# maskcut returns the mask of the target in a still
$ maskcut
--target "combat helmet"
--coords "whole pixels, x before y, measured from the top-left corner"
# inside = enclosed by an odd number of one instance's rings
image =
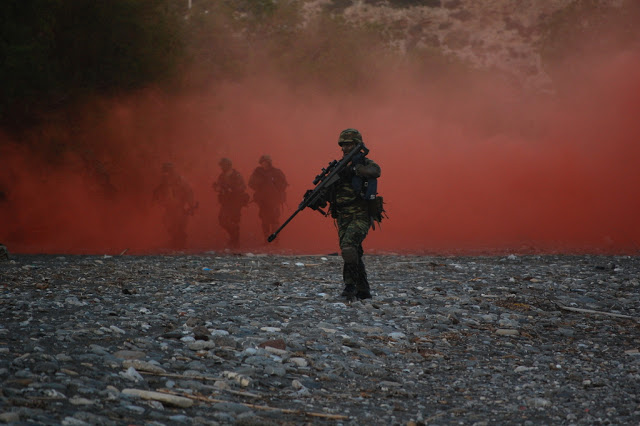
[[[349,128],[344,130],[340,133],[338,143],[339,145],[344,142],[353,142],[358,143],[363,141],[361,133],[357,130],[353,128]]]
[[[258,163],[260,164],[264,162],[268,162],[270,164],[272,163],[272,159],[271,159],[270,155],[264,154],[259,159]]]

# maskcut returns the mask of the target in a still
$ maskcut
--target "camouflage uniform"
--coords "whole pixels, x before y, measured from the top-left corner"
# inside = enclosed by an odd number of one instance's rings
[[[256,168],[249,179],[249,187],[254,190],[253,201],[258,205],[262,228],[265,239],[278,228],[282,204],[286,201],[286,188],[288,185],[285,175],[281,170],[272,166],[270,157],[264,154],[258,162],[262,165]]]
[[[219,223],[229,234],[229,240],[228,244],[233,247],[237,245],[239,241],[241,214],[241,209],[249,204],[249,196],[246,192],[246,187],[242,175],[236,170],[231,167],[231,161],[227,159],[221,159],[220,164],[223,170],[217,179],[213,184],[213,188],[218,192],[218,199],[220,203],[220,209],[218,217]]]
[[[332,216],[336,219],[341,253],[344,261],[343,274],[345,288],[342,295],[351,300],[354,296],[360,299],[370,298],[370,288],[364,263],[362,259],[364,251],[362,245],[373,222],[369,210],[368,203],[353,186],[353,177],[355,172],[351,171],[342,175],[340,179],[335,185],[329,198]],[[358,167],[358,175],[373,178],[380,176],[380,167],[372,160],[364,158]],[[341,136],[346,130],[341,133],[339,143],[352,140]],[[360,138],[359,132],[355,131]]]

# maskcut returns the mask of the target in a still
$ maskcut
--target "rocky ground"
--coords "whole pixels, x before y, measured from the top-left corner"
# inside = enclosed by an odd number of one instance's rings
[[[211,254],[201,255],[151,256],[91,256],[15,255],[0,262],[0,421],[16,424],[110,425],[241,424],[279,425],[318,424],[440,425],[449,424],[640,424],[640,258],[625,256],[521,256],[459,257],[374,255],[366,258],[374,291],[374,300],[345,304],[339,299],[341,262],[338,256],[295,256]]]

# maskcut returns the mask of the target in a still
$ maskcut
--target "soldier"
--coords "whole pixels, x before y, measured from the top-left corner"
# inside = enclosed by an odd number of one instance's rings
[[[371,188],[375,191],[377,183],[376,179],[381,175],[381,169],[375,162],[363,156],[358,163],[341,176],[339,181],[334,185],[328,196],[332,217],[336,219],[338,229],[339,243],[344,264],[343,270],[344,290],[341,295],[349,300],[371,298],[370,288],[363,260],[363,249],[362,244],[374,222],[372,218],[371,207],[371,194],[366,194],[365,188]],[[340,133],[338,143],[342,150],[344,156],[350,153],[355,147],[358,142],[362,142],[362,136],[358,130],[350,128],[344,130]]]
[[[24,238],[26,234],[18,219],[16,202],[15,198],[16,192],[12,193],[12,189],[15,189],[15,184],[18,179],[9,170],[9,174],[4,182],[0,180],[0,240],[6,238],[5,242],[9,243]],[[0,259],[2,256],[2,250],[0,247]],[[5,166],[3,171],[8,168]],[[0,179],[3,178],[0,174]]]
[[[4,224],[9,222],[9,217],[4,218],[4,210],[8,210],[8,198],[7,193],[4,189],[0,181],[0,223]],[[7,260],[9,259],[7,247],[0,243],[0,260]],[[5,237],[1,233],[0,236]]]
[[[187,229],[188,216],[192,215],[198,206],[194,201],[193,191],[189,185],[176,171],[172,163],[164,163],[161,170],[162,172],[161,182],[155,189],[153,195],[153,201],[164,206],[164,211],[163,222],[166,228],[170,238],[170,245],[172,248],[179,249],[186,247],[187,236],[186,227]]]
[[[260,166],[255,169],[249,179],[249,187],[254,190],[253,201],[258,205],[262,228],[266,240],[271,233],[277,229],[281,211],[281,206],[286,202],[286,189],[288,185],[285,175],[280,169],[273,167],[270,155],[262,155],[259,160]]]
[[[241,209],[248,205],[250,197],[246,191],[246,187],[242,175],[232,167],[232,163],[230,159],[226,158],[222,158],[219,163],[222,171],[217,179],[212,185],[214,189],[218,194],[218,199],[220,203],[220,210],[218,218],[220,225],[229,233],[229,246],[234,247],[238,245],[239,240],[241,213]]]

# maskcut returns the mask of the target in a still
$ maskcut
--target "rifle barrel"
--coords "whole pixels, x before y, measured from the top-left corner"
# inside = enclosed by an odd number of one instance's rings
[[[366,147],[363,142],[359,142],[354,149],[345,157],[341,161],[333,160],[326,168],[322,168],[321,173],[315,177],[313,183],[316,187],[312,190],[308,191],[295,212],[273,233],[267,238],[267,242],[272,242],[283,228],[301,211],[312,203],[311,197],[306,196],[309,192],[313,193],[315,201],[318,192],[329,184],[333,184],[337,178],[336,176],[358,153],[363,152],[366,157],[369,151]],[[317,210],[324,215],[328,215],[321,209],[313,206],[313,210]]]
[[[282,229],[303,209],[299,208],[278,228],[278,229],[268,237],[267,242],[272,242],[277,236]]]

